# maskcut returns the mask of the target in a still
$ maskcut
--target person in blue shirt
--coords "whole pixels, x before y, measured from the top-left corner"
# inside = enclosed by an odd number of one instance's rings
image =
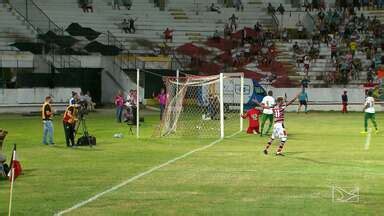
[[[305,88],[302,88],[302,91],[300,93],[298,97],[299,99],[299,104],[300,102],[297,112],[299,113],[301,109],[302,106],[304,105],[305,110],[304,110],[306,114],[308,112],[307,108],[308,96],[306,92],[305,93]]]

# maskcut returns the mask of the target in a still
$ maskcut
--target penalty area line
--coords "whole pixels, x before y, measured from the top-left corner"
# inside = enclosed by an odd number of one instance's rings
[[[93,196],[88,199],[78,203],[71,207],[54,214],[56,216],[60,216],[64,214],[68,213],[96,200],[101,197],[107,194],[117,190],[126,185],[140,178],[150,174],[155,171],[173,163],[177,161],[187,157],[192,154],[197,152],[202,151],[211,147],[223,140],[224,139],[218,139],[205,146],[192,150],[182,155],[154,167],[148,170],[130,178],[108,189]],[[227,138],[232,137],[238,134],[240,131],[228,136],[229,137]]]
[[[372,130],[373,129],[369,128],[368,131],[365,144],[364,149],[367,150],[369,149],[370,144],[371,140],[371,136]]]

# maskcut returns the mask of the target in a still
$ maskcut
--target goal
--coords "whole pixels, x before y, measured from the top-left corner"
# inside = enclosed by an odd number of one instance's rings
[[[173,136],[212,137],[218,137],[223,138],[242,130],[243,125],[241,115],[243,111],[243,99],[244,77],[242,73],[221,73],[220,75],[208,76],[194,76],[190,75],[185,77],[163,77],[166,88],[167,96],[167,101],[159,131],[161,136]]]

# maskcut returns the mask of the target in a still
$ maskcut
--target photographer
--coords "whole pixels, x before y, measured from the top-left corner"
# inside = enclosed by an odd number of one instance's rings
[[[75,139],[74,141],[75,135],[75,129],[77,118],[76,119],[77,109],[77,105],[69,105],[66,109],[66,110],[63,117],[63,123],[67,147],[74,147],[75,145]]]

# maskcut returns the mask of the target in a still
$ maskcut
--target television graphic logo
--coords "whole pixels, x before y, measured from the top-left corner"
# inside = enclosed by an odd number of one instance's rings
[[[359,202],[360,198],[359,189],[359,187],[344,187],[344,188],[336,186],[333,186],[332,189],[332,202]]]

